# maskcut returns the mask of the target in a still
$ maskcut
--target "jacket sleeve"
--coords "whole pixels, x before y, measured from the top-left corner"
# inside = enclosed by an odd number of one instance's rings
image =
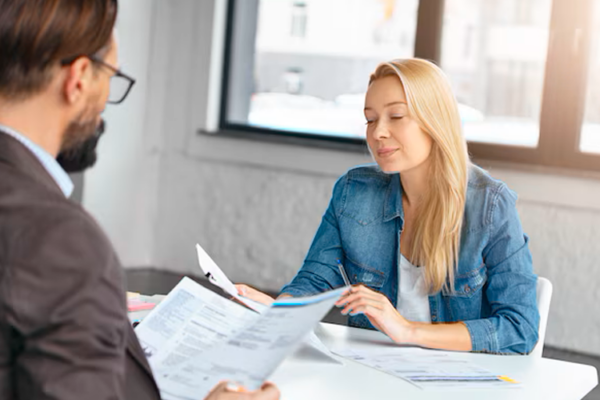
[[[296,297],[313,295],[343,286],[344,282],[337,265],[337,260],[344,262],[342,246],[338,222],[339,212],[344,202],[346,174],[335,183],[331,199],[310,247],[302,266],[290,283],[281,288],[281,294],[288,294]]]
[[[497,353],[520,353],[525,354],[531,352],[538,339],[539,314],[536,301],[537,277],[533,272],[531,255],[528,246],[528,237],[524,234],[516,208],[516,195],[503,184],[496,193],[489,210],[489,240],[483,251],[483,258],[487,268],[488,279],[484,293],[491,308],[491,318],[469,321],[465,321],[472,340],[472,350]]]
[[[52,220],[23,234],[17,243],[9,276],[2,289],[8,293],[6,308],[8,322],[14,332],[15,341],[21,344],[15,363],[15,390],[18,398],[33,400],[97,400],[120,399],[124,398],[126,333],[127,329],[126,306],[121,267],[108,241],[94,222],[85,215],[69,215],[59,219],[54,215]]]

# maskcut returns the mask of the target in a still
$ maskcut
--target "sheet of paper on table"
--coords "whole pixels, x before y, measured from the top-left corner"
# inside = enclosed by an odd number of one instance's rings
[[[269,307],[238,294],[236,287],[222,270],[212,259],[204,249],[197,243],[196,248],[198,260],[200,267],[210,282],[224,290],[228,294],[243,304],[259,313],[265,312]],[[320,353],[324,356],[331,362],[338,364],[342,364],[339,360],[335,358],[331,352],[316,335],[313,330],[304,343]]]
[[[422,389],[446,390],[453,389],[485,389],[518,388],[523,385],[501,374],[496,374],[471,362],[454,357],[452,353],[412,347],[389,347],[384,348],[364,349],[332,349],[334,353],[346,358],[363,364],[403,379]]]

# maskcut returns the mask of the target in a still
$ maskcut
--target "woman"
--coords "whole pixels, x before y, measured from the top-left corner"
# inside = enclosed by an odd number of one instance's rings
[[[344,284],[337,260],[341,261],[353,287],[338,303],[352,326],[380,329],[398,343],[407,343],[438,349],[500,353],[529,353],[537,342],[539,315],[536,304],[536,276],[533,272],[527,237],[523,232],[515,206],[516,196],[504,183],[493,179],[484,171],[470,163],[455,99],[444,73],[432,63],[417,58],[381,63],[371,76],[365,102],[368,145],[377,165],[360,166],[350,170],[336,182],[331,200],[302,267],[292,281],[282,289],[282,296],[305,296],[333,289]],[[257,300],[269,301],[264,295],[244,285],[239,285],[239,292]]]

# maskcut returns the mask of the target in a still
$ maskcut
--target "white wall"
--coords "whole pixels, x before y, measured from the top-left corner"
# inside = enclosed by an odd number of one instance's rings
[[[218,76],[210,73],[211,61],[217,69],[220,48],[212,46],[215,14],[222,15],[221,0],[174,0],[153,2],[153,11],[146,0],[130,1],[122,12],[136,17],[135,28],[121,27],[124,54],[146,79],[128,106],[109,115],[110,132],[101,149],[101,162],[97,169],[88,175],[85,203],[107,229],[126,265],[150,265],[182,273],[198,274],[193,245],[198,240],[234,280],[247,282],[265,289],[276,290],[291,278],[300,265],[328,201],[334,180],[349,167],[369,160],[368,155],[197,134],[196,130],[214,124],[214,94],[220,83]],[[551,174],[547,172],[524,172],[504,167],[490,169],[493,175],[504,180],[520,194],[519,209],[525,230],[530,234],[536,273],[551,279],[555,289],[548,328],[547,344],[600,355],[600,314],[593,312],[600,300],[597,244],[600,237],[600,180]],[[221,37],[221,21],[215,21]]]
[[[104,117],[107,122],[107,130],[99,145],[99,160],[96,166],[86,173],[84,189],[84,205],[99,221],[108,233],[125,265],[140,266],[153,264],[152,253],[154,234],[153,223],[155,219],[157,202],[156,197],[158,178],[157,170],[159,154],[153,150],[155,137],[148,133],[148,125],[151,120],[147,119],[148,95],[148,80],[151,69],[149,61],[153,44],[151,40],[154,22],[154,0],[125,0],[120,2],[119,17],[117,23],[117,34],[120,50],[120,65],[125,72],[137,79],[136,84],[126,101],[120,105],[108,105]]]

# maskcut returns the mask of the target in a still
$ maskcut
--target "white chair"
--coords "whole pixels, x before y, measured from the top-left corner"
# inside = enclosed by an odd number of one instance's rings
[[[540,317],[538,335],[539,333],[539,339],[533,350],[529,355],[533,357],[542,357],[545,336],[550,306],[553,288],[552,283],[547,279],[542,277],[538,277],[537,288],[537,301]]]

